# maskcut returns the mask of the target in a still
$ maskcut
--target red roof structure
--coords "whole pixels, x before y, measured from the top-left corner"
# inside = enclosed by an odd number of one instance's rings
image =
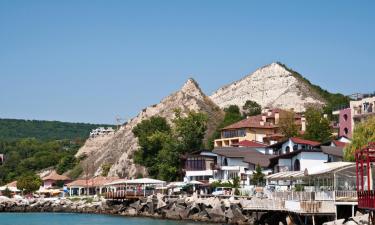
[[[254,141],[245,140],[240,142],[237,144],[241,147],[255,147],[253,148],[260,147],[267,147],[267,145],[266,144]]]
[[[347,147],[345,146],[349,143],[342,142],[337,140],[334,140],[332,141],[335,146],[337,147],[341,147],[342,148]]]
[[[82,187],[95,187],[102,186],[106,184],[117,180],[121,178],[115,177],[106,177],[98,176],[100,177],[96,177],[87,179],[78,179],[71,182],[66,185],[69,187],[77,187],[75,186]]]
[[[70,178],[64,175],[60,175],[56,173],[58,172],[54,171],[52,171],[50,174],[42,178],[43,181],[51,180],[56,181],[66,181],[71,180]]]
[[[297,144],[304,144],[312,146],[316,146],[322,144],[319,142],[308,140],[306,140],[301,138],[295,137],[293,137],[289,139],[292,139],[290,140]]]

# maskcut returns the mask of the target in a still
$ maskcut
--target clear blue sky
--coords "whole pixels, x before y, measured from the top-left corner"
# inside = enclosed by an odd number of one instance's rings
[[[105,123],[114,123],[115,114],[128,118],[134,116],[146,106],[159,102],[162,98],[179,89],[188,77],[194,77],[208,95],[221,86],[241,78],[261,66],[276,61],[281,61],[302,74],[311,81],[332,92],[340,92],[346,94],[375,91],[375,1],[239,1],[191,1],[110,1],[80,0],[62,1],[0,0],[0,117]]]

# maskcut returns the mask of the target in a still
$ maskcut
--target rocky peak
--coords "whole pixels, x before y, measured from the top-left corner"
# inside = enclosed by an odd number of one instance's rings
[[[109,172],[109,176],[134,177],[138,174],[146,174],[145,168],[135,164],[133,161],[133,155],[138,149],[138,142],[132,131],[133,128],[143,120],[151,118],[153,116],[160,116],[166,118],[168,122],[174,118],[176,107],[184,113],[191,111],[203,112],[207,114],[209,118],[207,127],[206,138],[210,136],[214,131],[223,117],[223,113],[218,106],[213,103],[202,91],[196,81],[192,79],[188,79],[179,91],[175,92],[161,100],[161,102],[145,108],[135,117],[128,121],[128,123],[121,127],[114,135],[101,138],[90,139],[86,141],[85,145],[78,151],[77,156],[84,154],[88,156],[82,163],[84,165],[88,164],[93,166],[88,173],[91,175],[98,175],[101,171],[101,167],[104,163],[113,165]]]
[[[292,108],[298,112],[304,111],[308,105],[321,105],[325,104],[324,99],[311,89],[311,88],[304,80],[292,73],[292,71],[282,64],[278,62],[275,62],[262,67],[238,81],[232,83],[219,89],[210,96],[213,102],[220,106],[222,108],[228,107],[230,105],[235,105],[242,107],[248,99],[254,101],[264,107],[290,109]]]
[[[200,88],[198,83],[192,78],[189,78],[184,84],[181,89],[180,91],[185,94],[190,96],[195,97],[199,99],[203,98],[205,95]]]

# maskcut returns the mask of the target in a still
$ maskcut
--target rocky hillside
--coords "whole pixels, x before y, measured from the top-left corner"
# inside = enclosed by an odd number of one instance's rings
[[[224,108],[230,105],[237,105],[241,108],[247,100],[251,100],[255,101],[263,107],[290,109],[292,108],[298,112],[304,111],[309,104],[325,105],[327,101],[309,82],[297,73],[289,69],[285,66],[279,63],[273,63],[257,70],[253,73],[240,80],[219,89],[210,96],[213,102],[222,108]]]
[[[78,151],[77,156],[84,155],[88,157],[81,163],[87,175],[99,174],[101,171],[101,165],[106,164],[112,164],[109,174],[109,176],[131,177],[146,173],[144,168],[134,164],[132,158],[134,153],[138,148],[137,140],[133,134],[132,129],[143,120],[155,116],[161,116],[167,118],[170,122],[174,117],[174,109],[179,108],[185,113],[191,110],[208,113],[209,119],[208,130],[206,136],[210,136],[223,116],[223,113],[218,106],[213,103],[201,90],[198,85],[193,79],[189,79],[180,90],[163,99],[160,103],[146,108],[137,116],[124,125],[114,134],[110,136],[88,139],[83,147]]]

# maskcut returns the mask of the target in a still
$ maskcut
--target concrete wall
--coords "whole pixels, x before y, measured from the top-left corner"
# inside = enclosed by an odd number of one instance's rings
[[[326,163],[328,159],[328,156],[325,154],[321,152],[303,152],[300,154],[300,161],[301,171],[303,171],[306,169],[307,169],[318,166],[321,164]]]

